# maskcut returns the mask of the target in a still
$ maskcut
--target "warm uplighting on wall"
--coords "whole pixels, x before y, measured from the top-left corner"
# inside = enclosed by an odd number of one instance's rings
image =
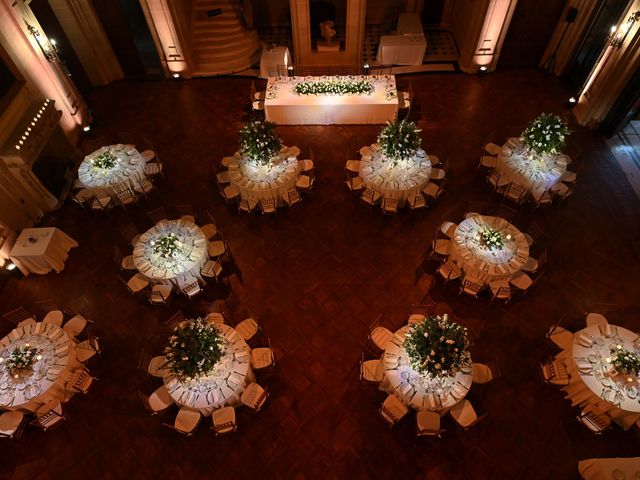
[[[37,111],[20,137],[14,147],[18,151],[25,145],[29,137],[41,124],[40,120],[41,120],[49,104],[54,101],[51,99],[45,99],[44,103],[38,111]]]
[[[47,61],[51,63],[55,61],[57,57],[58,49],[56,45],[55,40],[50,41],[44,36],[33,26],[27,23],[27,28],[34,37],[38,45]],[[50,44],[51,48],[48,48]]]
[[[626,22],[619,27],[613,26],[611,28],[609,38],[609,45],[615,48],[619,48],[623,45],[626,38],[629,32],[633,26],[640,18],[640,11],[637,11],[629,16]]]

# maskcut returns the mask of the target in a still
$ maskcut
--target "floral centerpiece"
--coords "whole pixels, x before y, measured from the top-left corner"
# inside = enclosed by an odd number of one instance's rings
[[[17,378],[20,372],[30,369],[36,359],[40,359],[41,357],[38,353],[38,349],[30,346],[27,342],[25,345],[15,348],[11,353],[6,363],[9,370],[13,376]]]
[[[534,120],[522,133],[523,142],[529,150],[538,154],[558,154],[565,143],[565,139],[570,133],[568,129],[562,120],[558,115],[542,113],[539,117]]]
[[[91,163],[94,167],[107,170],[114,167],[117,161],[117,157],[108,151],[103,153],[102,153],[92,160]]]
[[[480,229],[478,235],[478,239],[481,245],[491,250],[499,250],[503,248],[505,243],[505,238],[510,240],[510,235],[505,236],[502,231],[501,231],[488,226]]]
[[[214,324],[206,323],[199,318],[194,321],[184,322],[176,327],[164,351],[167,361],[165,366],[178,376],[184,379],[195,379],[211,372],[224,353],[225,342]]]
[[[470,355],[468,351],[469,342],[467,338],[467,329],[454,322],[449,322],[448,317],[445,313],[441,316],[429,316],[422,322],[412,325],[406,335],[403,346],[412,366],[413,370],[422,375],[433,377],[453,376],[463,367],[470,363]]]
[[[374,91],[374,87],[369,81],[361,80],[325,80],[321,81],[302,81],[296,84],[294,88],[294,92],[299,95],[343,95],[347,94],[352,95],[369,95]]]
[[[610,356],[610,362],[619,373],[630,375],[638,375],[640,372],[640,355],[625,349],[620,345],[615,348],[611,349]]]
[[[242,128],[239,133],[240,137],[240,150],[243,156],[257,164],[269,165],[278,154],[282,145],[280,138],[275,134],[275,123],[264,121],[251,121]]]
[[[386,157],[390,158],[396,166],[398,161],[412,158],[416,153],[420,146],[421,140],[419,133],[422,131],[416,127],[415,123],[403,120],[399,122],[387,122],[387,126],[381,131],[377,138],[382,154]]]
[[[174,256],[178,248],[182,245],[175,234],[176,233],[170,233],[167,235],[163,235],[154,240],[151,241],[151,245],[153,246],[154,252],[158,254],[163,258],[170,258]]]

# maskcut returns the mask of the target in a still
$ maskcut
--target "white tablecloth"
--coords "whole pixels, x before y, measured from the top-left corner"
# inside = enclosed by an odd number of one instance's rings
[[[287,66],[291,64],[290,52],[286,46],[277,46],[273,48],[264,48],[262,51],[260,61],[260,78],[268,79],[271,76],[278,76],[278,72],[277,69],[278,65],[282,65]]]
[[[398,107],[397,93],[394,76],[390,75],[380,76],[318,77],[270,78],[268,82],[265,103],[265,115],[267,120],[280,124],[300,125],[305,124],[327,125],[336,124],[383,124],[396,118]],[[318,81],[330,79],[343,79],[366,80],[372,82],[374,87],[373,93],[369,95],[297,95],[293,90],[298,81]]]
[[[384,35],[380,37],[377,55],[377,61],[384,65],[422,65],[427,46],[427,43],[424,35]]]
[[[58,273],[62,271],[70,249],[78,246],[77,242],[60,230],[54,227],[34,228],[23,229],[10,252],[11,259],[25,276],[30,273],[47,274],[53,269]]]
[[[53,324],[43,323],[37,323],[16,328],[0,341],[0,357],[4,358],[0,366],[0,410],[17,410],[35,412],[42,404],[52,400],[65,401],[65,384],[72,372],[81,366],[76,360],[74,350],[75,344],[62,329]],[[5,363],[15,348],[23,346],[27,344],[37,349],[42,358],[34,362],[31,375],[23,378],[17,378],[12,377]]]
[[[494,280],[505,279],[514,273],[522,269],[529,255],[529,248],[524,236],[516,227],[499,217],[478,215],[466,219],[459,224],[454,233],[452,240],[452,246],[450,260],[454,261],[465,273],[487,283]],[[481,244],[478,240],[479,233],[487,226],[502,232],[504,236],[504,247],[499,250],[491,250]],[[510,241],[505,237],[510,234]]]
[[[296,156],[284,154],[278,164],[266,166],[258,165],[244,157],[237,165],[229,165],[229,176],[231,183],[240,190],[242,198],[256,201],[273,198],[279,206],[283,203],[282,195],[295,187],[299,169]]]
[[[209,416],[215,410],[227,405],[237,406],[241,404],[240,397],[247,385],[255,380],[250,363],[250,348],[242,337],[232,327],[222,324],[217,326],[226,341],[226,349],[224,355],[208,376],[194,381],[183,380],[170,373],[164,378],[164,382],[171,396],[177,404],[198,410],[205,416]]]
[[[153,283],[168,283],[179,284],[191,277],[195,279],[201,279],[200,270],[208,258],[207,239],[202,230],[195,224],[179,220],[165,221],[158,223],[142,235],[134,247],[133,256],[135,267]],[[175,234],[181,244],[176,250],[175,256],[170,258],[164,258],[159,254],[155,252],[155,245],[151,244],[159,239],[172,233]]]
[[[625,349],[640,354],[640,339],[634,346],[634,341],[639,338],[637,334],[620,326],[610,325],[609,337],[605,328],[601,330],[597,325],[584,328],[575,334],[572,350],[572,361],[568,362],[568,371],[571,377],[579,379],[592,391],[595,396],[627,412],[640,412],[640,397],[638,376],[620,375],[613,376],[608,372],[612,366],[604,360],[610,356],[610,349],[620,345]],[[590,341],[594,343],[587,347]],[[627,379],[633,379],[629,383]]]
[[[540,193],[548,189],[560,180],[567,167],[566,156],[562,155],[535,154],[531,155],[519,140],[518,142],[508,143],[503,146],[502,153],[498,155],[497,170],[511,182],[524,187],[531,193],[535,191]]]
[[[117,199],[117,192],[125,188],[134,189],[139,186],[139,181],[145,177],[145,167],[146,163],[137,150],[131,145],[117,144],[102,147],[85,157],[78,170],[78,178],[84,187],[91,195],[100,196],[108,195]],[[111,169],[104,169],[93,166],[90,162],[105,152],[109,152],[117,158],[117,162]]]
[[[634,457],[630,458],[599,458],[587,459],[579,461],[578,466],[579,472],[583,479],[588,480],[640,480],[640,457]]]
[[[384,373],[383,379],[380,385],[380,389],[397,396],[408,406],[416,410],[430,410],[437,411],[449,408],[465,397],[472,383],[472,371],[470,366],[463,371],[459,371],[454,377],[445,377],[438,379],[426,378],[418,374],[411,368],[409,359],[404,349],[403,344],[408,326],[405,326],[396,332],[388,344],[382,357]]]
[[[428,183],[431,171],[431,163],[424,150],[419,149],[415,157],[406,161],[400,161],[394,166],[392,161],[382,155],[374,143],[371,147],[375,153],[371,156],[363,155],[360,164],[360,174],[366,186],[378,192],[383,196],[397,198],[401,207],[411,194],[419,193],[424,185]]]

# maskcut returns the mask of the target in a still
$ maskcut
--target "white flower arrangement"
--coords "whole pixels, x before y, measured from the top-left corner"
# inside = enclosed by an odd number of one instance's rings
[[[225,347],[225,341],[214,324],[209,324],[199,318],[193,321],[187,321],[176,327],[164,351],[167,362],[164,366],[183,379],[196,379],[210,373],[223,356]]]
[[[243,156],[256,164],[267,165],[273,162],[274,158],[278,156],[282,144],[275,132],[275,123],[264,121],[251,121],[242,128],[239,133],[240,139],[240,151]]]
[[[522,133],[523,142],[530,150],[538,154],[559,154],[561,149],[565,144],[565,139],[570,133],[568,129],[562,120],[558,115],[542,113],[539,117],[534,120]]]
[[[617,348],[611,349],[610,356],[610,362],[616,369],[620,373],[631,375],[638,375],[640,372],[640,357],[635,353],[625,349],[620,344]]]
[[[35,360],[39,357],[37,349],[27,344],[16,348],[11,353],[7,361],[7,367],[10,371],[26,369],[32,366]]]
[[[478,239],[482,245],[490,250],[499,250],[503,248],[505,243],[505,236],[502,231],[487,226],[480,229],[478,235]],[[510,239],[510,235],[508,235],[506,239]]]
[[[116,165],[117,161],[117,157],[108,151],[103,153],[102,153],[95,158],[90,161],[93,167],[105,170],[112,169]]]
[[[399,122],[387,122],[387,126],[381,131],[377,138],[382,154],[386,157],[390,158],[395,164],[399,161],[409,159],[415,156],[418,149],[420,147],[421,141],[419,134],[422,131],[416,127],[415,123],[403,120]]]
[[[175,234],[176,233],[168,233],[170,234],[161,236],[156,239],[151,241],[151,245],[153,246],[154,252],[158,254],[163,258],[169,258],[174,257],[178,249],[182,245]]]
[[[299,95],[343,95],[347,94],[352,95],[370,95],[375,90],[371,82],[363,80],[323,80],[321,81],[303,81],[296,84],[294,88],[294,92]]]
[[[403,347],[410,361],[413,370],[422,375],[434,378],[440,377],[453,376],[462,368],[470,364],[470,355],[468,351],[469,344],[466,328],[454,322],[449,322],[448,317],[445,313],[441,316],[429,316],[422,322],[412,325],[406,335]]]

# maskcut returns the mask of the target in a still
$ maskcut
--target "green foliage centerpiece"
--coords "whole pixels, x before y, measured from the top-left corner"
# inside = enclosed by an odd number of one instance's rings
[[[6,365],[11,374],[15,378],[17,378],[25,372],[29,374],[31,373],[31,368],[35,360],[39,360],[42,356],[38,354],[38,349],[31,346],[28,343],[14,349],[7,360]]]
[[[111,169],[115,166],[117,161],[117,157],[109,151],[102,153],[92,160],[91,163],[94,167],[99,168],[105,170]]]
[[[488,226],[480,229],[478,236],[479,241],[481,245],[491,250],[499,250],[503,248],[505,243],[505,238],[510,240],[511,236],[509,235],[505,236],[502,231],[501,231]]]
[[[240,130],[240,151],[243,156],[253,162],[260,165],[269,165],[278,155],[282,145],[281,141],[275,132],[276,124],[268,121],[260,121],[256,120],[248,123]]]
[[[174,254],[182,244],[178,239],[174,232],[167,235],[163,235],[151,241],[151,245],[153,246],[154,252],[158,254],[163,258],[170,258],[176,255]]]
[[[412,325],[406,335],[403,347],[410,361],[413,370],[422,375],[435,378],[455,375],[460,369],[470,363],[470,355],[468,351],[469,342],[467,338],[467,329],[454,322],[449,322],[448,317],[445,313],[444,315],[429,316],[422,322]]]
[[[616,348],[612,348],[610,352],[610,362],[619,373],[637,376],[640,371],[640,357],[635,353],[625,349],[620,344]]]
[[[190,380],[205,376],[211,372],[224,353],[225,342],[214,324],[206,323],[199,318],[193,321],[187,321],[177,326],[169,340],[169,344],[165,347],[166,367],[182,379]]]
[[[392,160],[394,167],[400,160],[407,160],[415,156],[418,149],[420,147],[421,141],[419,134],[422,131],[416,127],[415,123],[404,120],[400,121],[388,122],[386,126],[379,134],[377,140],[380,145],[381,152],[386,157]]]
[[[294,88],[294,92],[299,95],[361,95],[369,95],[374,91],[374,87],[370,82],[363,80],[324,80],[320,81],[302,81],[296,84]]]
[[[544,154],[550,154],[554,155],[559,154],[561,149],[565,144],[565,139],[570,133],[568,129],[560,117],[555,114],[543,113],[534,120],[522,133],[523,142],[530,151],[539,155]]]

